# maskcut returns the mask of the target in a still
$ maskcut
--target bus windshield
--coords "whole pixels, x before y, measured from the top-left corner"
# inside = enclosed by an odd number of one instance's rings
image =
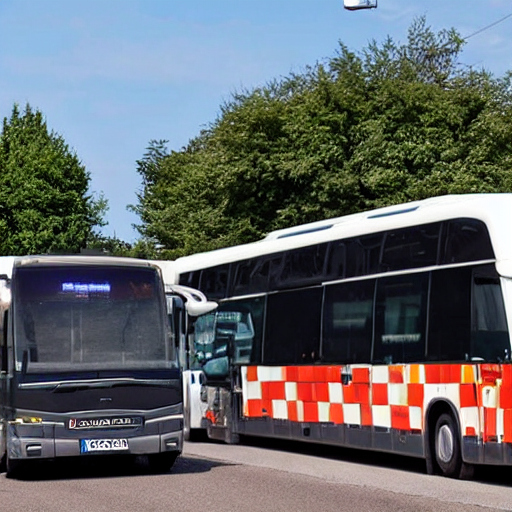
[[[176,350],[170,339],[162,298],[163,291],[157,270],[150,268],[99,266],[71,266],[19,267],[16,271],[14,295],[14,336],[16,351],[16,370],[30,373],[65,372],[134,369],[168,368],[176,365]]]

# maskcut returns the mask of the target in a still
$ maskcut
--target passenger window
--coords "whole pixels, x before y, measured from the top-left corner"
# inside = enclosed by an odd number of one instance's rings
[[[217,313],[215,338],[216,344],[220,346],[223,340],[227,340],[231,337],[233,345],[231,352],[232,360],[235,364],[255,364],[261,362],[261,345],[263,330],[263,322],[265,303],[265,297],[257,297],[257,298],[228,302],[221,304]]]
[[[268,285],[270,262],[268,259],[262,258],[255,258],[257,259],[245,260],[237,264],[233,285],[233,295],[244,295],[256,293],[261,293],[267,291]]]
[[[322,287],[316,287],[299,290],[270,294],[267,298],[268,302],[263,355],[263,363],[268,364],[309,364],[319,359],[319,348],[321,321]]]
[[[471,360],[483,360],[493,362],[500,362],[506,360],[510,355],[510,343],[504,304],[499,277],[493,267],[487,266],[475,269],[473,280],[473,292],[471,326]]]
[[[474,219],[455,219],[447,222],[447,233],[445,249],[444,262],[448,264],[453,263],[494,259],[494,254],[486,225],[481,221]]]
[[[383,270],[397,270],[421,267],[435,265],[437,262],[437,256],[441,223],[436,223],[402,229],[391,231],[386,234],[382,257],[382,266]]]
[[[428,292],[428,273],[420,273],[379,279],[377,283],[376,308],[376,325],[375,342],[373,358],[374,362],[387,364],[419,361],[424,359],[426,342],[425,338],[426,328],[426,307]]]
[[[201,274],[199,289],[209,298],[215,299],[218,298],[225,298],[227,291],[229,273],[229,265],[223,265],[221,266],[215,267],[203,270]]]
[[[190,272],[184,273],[180,276],[179,283],[181,285],[183,285],[198,289],[199,289],[199,283],[200,271],[194,271]]]
[[[380,257],[383,238],[383,233],[364,236],[354,239],[346,240],[347,257],[346,276],[351,277],[373,274],[381,271],[380,266]]]
[[[432,271],[431,282],[429,324],[429,335],[427,353],[427,360],[434,361],[453,362],[466,360],[468,356],[470,332],[471,276],[471,267],[461,267]]]
[[[299,284],[303,285],[307,283],[317,282],[321,282],[323,275],[327,244],[317,244],[312,246],[296,249],[285,254],[283,269],[279,280],[281,285],[287,285],[287,286]]]
[[[326,270],[328,279],[334,279],[338,278],[341,279],[345,277],[346,267],[346,244],[342,241],[336,241],[331,244],[329,249],[327,265],[327,269]]]
[[[279,253],[274,255],[267,260],[267,264],[269,265],[269,289],[273,290],[277,289],[281,280],[282,275],[285,270],[285,262],[284,253]]]
[[[373,321],[373,305],[375,282],[375,279],[354,282],[328,286],[325,289],[322,352],[322,362],[343,364],[358,363],[369,363],[371,358],[371,352]]]

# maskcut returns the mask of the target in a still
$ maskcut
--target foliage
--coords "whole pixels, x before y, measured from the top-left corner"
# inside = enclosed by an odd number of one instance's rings
[[[433,33],[422,17],[410,26],[407,44],[398,44],[389,38],[381,45],[373,41],[359,56],[342,44],[331,59],[261,88],[236,94],[222,107],[219,118],[180,151],[166,152],[166,141],[153,141],[137,168],[144,182],[138,205],[133,208],[143,222],[138,228],[144,239],[165,248],[159,255],[167,258],[257,240],[270,230],[368,209],[442,194],[511,191],[512,161],[512,93],[510,74],[499,80],[484,71],[465,68],[457,63],[464,43],[455,30]]]
[[[89,176],[75,154],[71,152],[61,136],[49,131],[41,113],[27,105],[23,115],[15,104],[10,119],[4,118],[2,132],[0,136],[0,254],[7,255],[37,254],[52,252],[78,252],[86,246],[87,240],[94,234],[93,227],[102,225],[102,215],[107,206],[106,201],[102,196],[96,201],[88,194]]]

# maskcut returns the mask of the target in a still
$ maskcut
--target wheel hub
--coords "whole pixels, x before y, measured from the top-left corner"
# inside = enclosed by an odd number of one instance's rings
[[[437,440],[437,446],[436,448],[438,460],[447,463],[451,460],[453,456],[454,444],[453,435],[451,430],[448,425],[442,425],[439,429]]]

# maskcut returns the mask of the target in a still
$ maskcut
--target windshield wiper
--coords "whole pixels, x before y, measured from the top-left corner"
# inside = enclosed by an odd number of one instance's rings
[[[19,387],[25,389],[47,389],[54,393],[65,393],[97,388],[108,388],[130,386],[168,386],[173,382],[168,379],[146,379],[124,378],[119,378],[115,379],[105,379],[74,381],[27,382],[19,384]]]

